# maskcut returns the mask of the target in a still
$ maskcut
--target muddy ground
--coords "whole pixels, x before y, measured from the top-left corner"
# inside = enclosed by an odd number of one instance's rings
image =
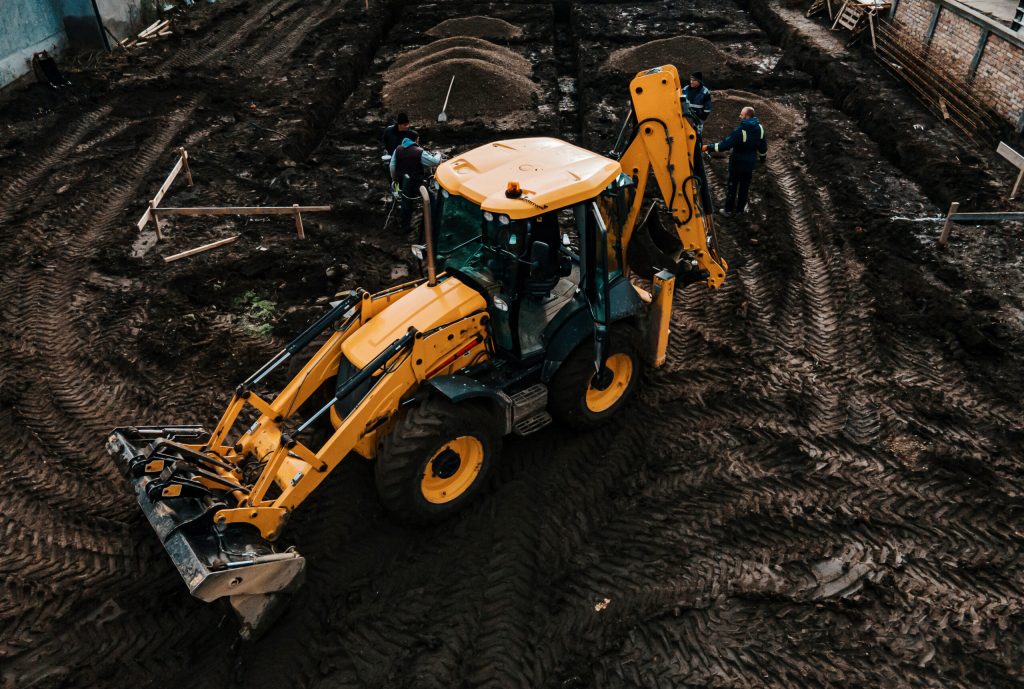
[[[137,53],[81,62],[64,93],[34,86],[6,93],[0,104],[0,479],[0,687],[575,687],[1014,686],[1024,681],[1024,567],[1022,563],[1024,464],[1024,312],[1020,227],[959,228],[945,253],[933,247],[940,207],[959,199],[969,211],[1001,206],[1011,175],[992,154],[962,145],[863,54],[847,52],[827,28],[774,1],[408,3],[392,0],[226,0],[177,18],[174,35]],[[454,128],[416,122],[429,146],[452,153],[497,136],[558,135],[601,151],[610,149],[625,109],[627,76],[605,68],[612,51],[679,35],[701,35],[743,67],[705,75],[711,88],[750,92],[792,117],[755,180],[752,213],[718,225],[732,274],[719,292],[692,286],[679,296],[667,366],[646,375],[641,394],[618,424],[588,436],[552,429],[507,443],[500,469],[484,499],[454,520],[426,531],[399,526],[385,515],[375,496],[371,466],[357,459],[342,465],[292,520],[289,535],[311,564],[307,583],[278,627],[257,643],[241,643],[226,610],[190,598],[102,446],[107,430],[123,423],[211,422],[236,384],[343,288],[385,286],[415,267],[383,201],[383,172],[375,145],[384,75],[394,57],[432,40],[425,33],[445,19],[497,16],[523,32],[499,43],[527,57],[540,90],[528,125],[500,132],[471,118]],[[162,244],[133,225],[171,166],[178,146],[189,148],[196,185],[175,184],[165,204],[335,204],[336,212],[306,218],[307,241],[296,240],[290,220],[217,218],[173,221]],[[161,256],[235,233],[242,237],[230,247],[168,265]],[[725,164],[716,160],[709,174],[720,199]]]

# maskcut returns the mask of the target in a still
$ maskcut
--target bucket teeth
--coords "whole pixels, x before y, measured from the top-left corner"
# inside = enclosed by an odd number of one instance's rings
[[[283,603],[302,582],[305,560],[292,549],[279,552],[250,525],[240,524],[223,527],[214,525],[213,516],[221,509],[237,503],[235,497],[249,493],[234,465],[187,447],[184,442],[199,448],[210,436],[199,426],[176,427],[136,427],[115,429],[108,438],[107,449],[127,475],[141,508],[193,596],[207,602],[226,597],[239,616],[243,636],[254,637],[279,614]]]

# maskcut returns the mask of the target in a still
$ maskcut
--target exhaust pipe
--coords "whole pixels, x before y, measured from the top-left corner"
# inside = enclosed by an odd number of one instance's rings
[[[419,189],[423,201],[425,242],[427,255],[426,259],[427,263],[427,283],[431,288],[437,284],[436,277],[435,261],[432,232],[432,210],[429,192],[426,186],[421,185]]]

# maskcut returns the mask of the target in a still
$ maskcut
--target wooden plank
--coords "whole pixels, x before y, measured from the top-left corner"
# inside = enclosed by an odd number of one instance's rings
[[[941,233],[938,242],[939,247],[945,247],[948,241],[954,221],[952,217],[956,214],[959,207],[959,202],[953,202],[950,207]]]
[[[951,217],[954,222],[968,224],[991,223],[1003,222],[1024,221],[1024,212],[1011,211],[1013,212],[982,212],[954,213]]]
[[[171,207],[158,209],[161,215],[183,215],[190,216],[213,215],[293,215],[296,211],[305,212],[328,212],[333,210],[332,206],[296,206],[281,207],[181,207],[175,208]]]
[[[151,203],[151,207],[159,206],[160,202],[173,182],[177,175],[182,169],[184,164],[183,159],[180,154],[178,160],[170,173],[153,198]],[[151,218],[151,212],[149,208],[140,219],[137,224],[138,229],[141,231]]]
[[[137,34],[140,38],[149,32],[154,29],[160,24],[161,24],[163,20],[158,20]]]
[[[239,239],[240,235],[233,236],[175,254],[169,256],[165,256],[163,260],[168,263],[217,248],[233,243]]]
[[[305,239],[304,229],[301,217],[301,213],[298,204],[293,204],[293,208],[295,220],[297,235],[299,239]]]
[[[1019,169],[1024,170],[1024,155],[1009,146],[1004,142],[1000,142],[997,148],[997,153]]]
[[[1015,200],[1019,194],[1022,187],[1022,183],[1024,183],[1024,169],[1022,169],[1017,178],[1009,196],[1009,200]]]
[[[139,39],[145,39],[167,28],[170,24],[170,20],[163,20],[157,22],[138,34]]]

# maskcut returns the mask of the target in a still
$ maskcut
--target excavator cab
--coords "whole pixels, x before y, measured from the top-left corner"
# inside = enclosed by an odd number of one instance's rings
[[[251,638],[267,627],[303,577],[304,558],[280,541],[290,516],[342,461],[372,460],[380,503],[401,520],[427,524],[447,517],[479,496],[507,434],[529,435],[555,420],[564,427],[589,430],[612,419],[630,400],[645,364],[655,368],[665,361],[675,281],[672,270],[659,270],[642,282],[631,276],[628,247],[639,220],[648,182],[652,180],[673,221],[680,246],[694,256],[708,287],[721,285],[728,267],[708,239],[713,229],[699,202],[700,182],[694,173],[695,132],[679,110],[677,70],[669,65],[638,74],[631,84],[635,126],[618,161],[550,137],[527,138],[487,143],[442,164],[437,171],[441,207],[433,210],[424,188],[427,277],[377,292],[352,290],[237,387],[215,426],[125,426],[110,432],[106,447],[127,475],[141,507],[193,595],[205,601],[227,599],[240,618],[242,635]],[[285,387],[271,386],[275,371],[290,371]]]
[[[614,243],[629,212],[623,200],[633,183],[628,177],[622,176],[597,198],[557,209],[537,209],[537,215],[519,219],[483,210],[477,203],[442,190],[440,224],[437,234],[436,257],[438,268],[479,290],[489,300],[492,328],[496,350],[522,364],[543,356],[558,325],[571,313],[590,310],[593,321],[606,322],[605,286],[623,277]]]

